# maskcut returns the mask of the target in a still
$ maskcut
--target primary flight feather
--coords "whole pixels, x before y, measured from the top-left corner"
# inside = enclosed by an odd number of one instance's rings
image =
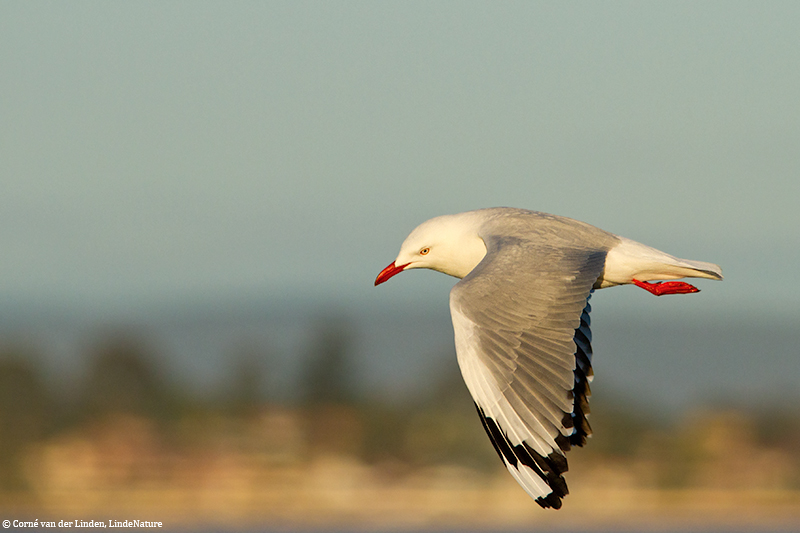
[[[428,268],[461,278],[449,294],[458,363],[484,427],[502,461],[524,490],[542,507],[561,508],[561,499],[569,493],[563,475],[567,470],[566,452],[574,445],[582,446],[592,431],[587,421],[592,359],[589,298],[594,289],[632,283],[656,295],[698,292],[697,288],[685,282],[665,281],[688,277],[722,280],[721,268],[715,264],[679,259],[650,247],[569,218],[514,208],[492,208],[433,218],[414,229],[402,245],[396,260],[384,269],[375,280],[375,286],[408,269]]]

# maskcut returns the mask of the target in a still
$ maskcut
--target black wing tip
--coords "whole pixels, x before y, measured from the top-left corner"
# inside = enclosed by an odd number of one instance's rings
[[[504,432],[493,418],[486,416],[482,408],[475,403],[481,422],[495,449],[505,466],[509,466],[519,469],[519,463],[529,468],[541,478],[553,491],[546,496],[540,497],[535,500],[541,507],[559,509],[561,505],[561,499],[569,493],[568,487],[562,474],[568,470],[568,463],[566,457],[558,451],[554,451],[546,456],[541,455],[524,442],[513,446]],[[556,442],[561,446],[557,437]]]
[[[544,509],[551,508],[557,510],[562,507],[562,497],[557,495],[555,492],[552,492],[545,497],[536,498],[535,502],[539,505]]]

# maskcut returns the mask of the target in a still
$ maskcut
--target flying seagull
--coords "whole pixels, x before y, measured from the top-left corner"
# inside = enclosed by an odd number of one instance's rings
[[[589,300],[594,289],[633,283],[657,296],[698,292],[697,288],[685,282],[665,281],[689,277],[722,280],[721,267],[710,263],[680,259],[650,247],[573,219],[534,211],[500,207],[436,217],[421,224],[406,238],[395,261],[382,270],[375,280],[375,286],[408,269],[429,268],[461,279],[450,292],[450,305],[458,363],[484,428],[502,461],[516,481],[543,508],[560,508],[568,490],[563,474],[568,470],[565,454],[573,446],[583,446],[591,432],[588,421],[592,355]]]

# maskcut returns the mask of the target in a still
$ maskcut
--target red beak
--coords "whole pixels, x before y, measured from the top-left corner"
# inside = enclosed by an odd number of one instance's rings
[[[403,271],[406,266],[411,263],[408,263],[398,266],[393,262],[381,271],[375,280],[374,285],[376,286],[386,281],[397,274]]]

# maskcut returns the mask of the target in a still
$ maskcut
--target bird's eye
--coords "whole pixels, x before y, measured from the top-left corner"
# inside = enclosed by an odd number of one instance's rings
[[[420,255],[426,255],[430,252],[430,248],[426,247],[422,249],[419,252]]]

